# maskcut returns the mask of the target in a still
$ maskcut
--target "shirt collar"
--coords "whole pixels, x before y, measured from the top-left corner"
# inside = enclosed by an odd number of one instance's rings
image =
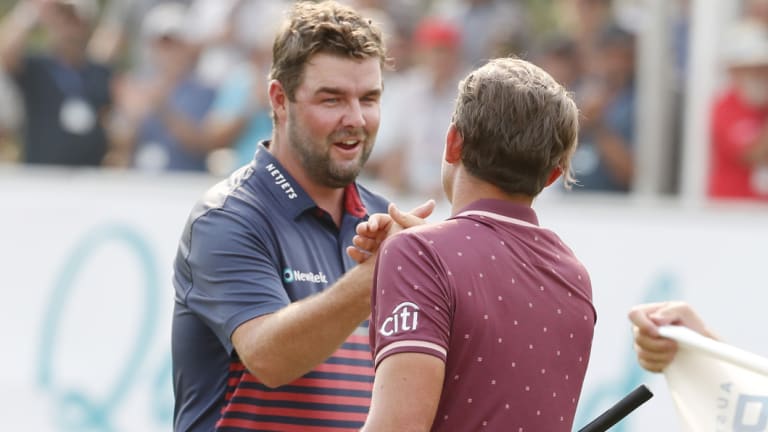
[[[288,215],[295,219],[307,210],[318,207],[314,201],[280,163],[268,150],[269,140],[259,142],[254,158],[254,169],[255,175],[263,186],[268,190],[275,201],[279,203]],[[344,196],[344,202],[345,212],[357,218],[363,218],[367,215],[367,211],[360,197],[356,183],[353,182],[345,187]]]
[[[506,200],[492,199],[480,199],[469,204],[456,213],[456,217],[466,212],[481,212],[494,213],[509,218],[520,220],[539,227],[539,222],[535,210],[529,206],[512,202]]]

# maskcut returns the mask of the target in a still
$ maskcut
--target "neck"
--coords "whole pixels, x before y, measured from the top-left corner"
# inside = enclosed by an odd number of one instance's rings
[[[533,202],[533,197],[521,194],[508,194],[496,186],[477,178],[466,172],[462,165],[457,170],[455,174],[452,193],[449,198],[451,202],[451,215],[455,215],[461,210],[473,202],[483,199],[494,199],[507,201],[531,207]]]
[[[309,176],[299,160],[289,148],[288,142],[280,142],[280,137],[274,133],[269,150],[282,166],[296,181],[312,200],[316,203],[318,207],[329,213],[337,226],[340,226],[343,213],[344,188],[332,188],[319,184]]]

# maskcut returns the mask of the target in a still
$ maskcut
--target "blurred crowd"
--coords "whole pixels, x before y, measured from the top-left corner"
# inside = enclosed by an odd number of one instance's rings
[[[197,171],[222,176],[250,160],[259,140],[270,138],[272,124],[266,91],[272,40],[289,1],[275,0],[18,0],[0,10],[0,161],[80,167],[100,166],[147,171]],[[579,184],[572,190],[624,193],[631,190],[635,176],[636,98],[637,34],[642,1],[621,0],[347,0],[382,27],[394,68],[386,71],[380,131],[366,174],[398,192],[442,196],[438,164],[460,77],[490,57],[516,55],[539,64],[574,94],[582,114],[580,144],[572,164]],[[712,108],[709,191],[711,197],[768,199],[768,0],[740,0],[740,17],[724,36],[729,42],[722,54],[724,84]],[[689,1],[675,0],[675,16],[670,25],[676,75],[685,77],[688,47]]]

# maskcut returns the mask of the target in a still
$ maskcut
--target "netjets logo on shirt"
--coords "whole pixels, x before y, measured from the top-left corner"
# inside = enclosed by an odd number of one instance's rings
[[[298,270],[290,269],[292,268],[288,267],[283,270],[283,278],[286,283],[291,283],[295,281],[298,281],[314,283],[322,283],[327,284],[328,280],[326,276],[322,271],[317,273],[309,272],[302,272]]]
[[[265,166],[267,170],[272,176],[275,180],[275,184],[279,186],[286,194],[289,199],[293,199],[297,198],[297,194],[291,185],[280,171],[274,164],[271,163]]]
[[[383,336],[389,336],[401,332],[416,330],[418,324],[419,306],[411,302],[402,302],[395,307],[389,317],[384,320],[379,331]]]

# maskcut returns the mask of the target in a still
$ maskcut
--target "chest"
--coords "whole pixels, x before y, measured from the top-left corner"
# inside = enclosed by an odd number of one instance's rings
[[[355,226],[360,220],[345,214],[341,227],[336,227],[329,221],[317,215],[304,215],[295,220],[287,220],[274,231],[275,239],[275,260],[284,288],[293,302],[322,291],[336,282],[342,275],[356,264],[346,253],[346,248],[351,245]]]

